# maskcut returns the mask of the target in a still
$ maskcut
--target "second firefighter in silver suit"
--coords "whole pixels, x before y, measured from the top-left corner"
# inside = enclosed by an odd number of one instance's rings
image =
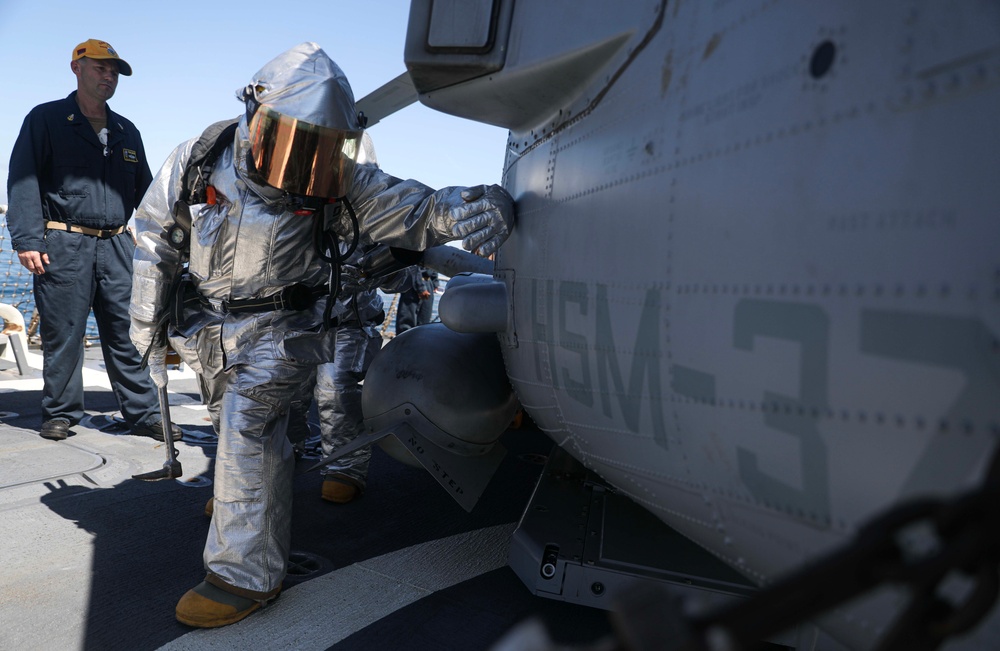
[[[374,288],[354,293],[347,299],[345,315],[342,319],[337,332],[335,357],[332,362],[320,365],[317,370],[314,394],[319,417],[322,455],[326,456],[352,442],[364,432],[362,404],[362,382],[372,362],[383,346],[383,339],[380,329],[385,319],[383,299]],[[365,490],[372,446],[364,446],[325,465],[321,470],[323,481],[321,495],[324,500],[335,503],[347,503],[360,496]],[[388,292],[404,291],[414,283],[419,272],[417,267],[412,267],[395,274],[380,285],[381,290]]]
[[[318,366],[334,358],[337,329],[325,328],[323,323],[343,318],[341,301],[326,314],[333,268],[317,242],[316,219],[321,219],[329,200],[348,200],[356,213],[362,245],[381,243],[417,252],[459,238],[465,248],[488,257],[506,238],[513,216],[513,200],[500,186],[448,187],[436,191],[416,181],[396,178],[369,164],[355,165],[363,133],[348,80],[338,66],[316,44],[306,43],[287,51],[264,66],[238,94],[247,107],[232,144],[225,149],[210,174],[215,201],[193,206],[189,251],[177,250],[167,239],[194,139],[174,149],[154,180],[136,214],[138,234],[131,305],[132,337],[140,352],[150,348],[150,373],[159,384],[165,381],[164,347],[154,342],[158,321],[171,301],[171,288],[185,261],[202,306],[184,332],[198,358],[186,360],[222,395],[215,474],[214,511],[204,552],[207,579],[184,595],[176,607],[177,620],[193,626],[214,627],[238,621],[280,593],[290,546],[291,493],[294,453],[286,434],[290,404]],[[293,285],[310,300],[284,301]]]

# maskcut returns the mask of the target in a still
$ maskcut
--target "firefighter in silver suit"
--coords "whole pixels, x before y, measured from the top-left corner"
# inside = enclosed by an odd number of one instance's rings
[[[134,259],[131,336],[139,351],[148,354],[151,377],[162,386],[166,381],[165,348],[158,336],[160,321],[176,295],[176,281],[184,267],[198,299],[180,334],[188,341],[186,360],[210,389],[221,393],[213,513],[204,553],[207,578],[180,598],[175,614],[179,621],[196,627],[216,627],[239,621],[279,595],[289,552],[294,453],[286,434],[290,403],[320,364],[333,360],[337,328],[325,327],[342,319],[336,258],[330,257],[329,232],[344,240],[353,232],[342,223],[351,214],[358,246],[384,244],[416,252],[459,238],[465,248],[487,257],[505,240],[513,220],[513,199],[500,186],[446,187],[436,191],[414,180],[400,180],[369,164],[356,164],[363,133],[350,84],[338,66],[315,43],[303,43],[266,64],[238,94],[246,109],[233,138],[210,169],[208,201],[189,206],[190,230],[187,248],[177,247],[175,215],[187,162],[197,138],[174,149],[153,181],[136,214],[138,241]]]

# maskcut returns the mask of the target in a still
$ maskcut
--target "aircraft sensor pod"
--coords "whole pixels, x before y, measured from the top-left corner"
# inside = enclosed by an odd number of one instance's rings
[[[377,430],[391,424],[388,420],[403,417],[436,445],[462,456],[476,456],[485,452],[509,426],[517,409],[517,402],[505,373],[501,353],[495,335],[455,333],[441,324],[427,324],[406,331],[389,342],[372,364],[366,376],[362,398],[366,429]]]
[[[512,423],[518,403],[504,371],[504,363],[496,335],[454,332],[442,324],[427,324],[410,329],[391,340],[373,362],[366,376],[362,397],[365,427],[373,438],[394,435],[412,456],[467,510],[471,510],[506,452],[497,440]]]

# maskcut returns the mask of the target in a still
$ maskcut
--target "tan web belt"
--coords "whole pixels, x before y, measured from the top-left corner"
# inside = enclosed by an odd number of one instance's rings
[[[47,221],[45,225],[46,229],[68,231],[98,237],[104,239],[112,237],[121,233],[126,230],[125,224],[115,229],[99,229],[70,224],[54,221]]]

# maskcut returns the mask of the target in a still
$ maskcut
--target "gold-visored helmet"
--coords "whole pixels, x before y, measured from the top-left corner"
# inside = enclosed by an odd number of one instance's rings
[[[364,131],[359,122],[352,90],[346,77],[337,64],[315,43],[304,43],[278,56],[256,73],[251,84],[237,93],[247,103],[250,156],[256,175],[266,184],[294,195],[309,197],[336,198],[345,196],[349,190]]]

